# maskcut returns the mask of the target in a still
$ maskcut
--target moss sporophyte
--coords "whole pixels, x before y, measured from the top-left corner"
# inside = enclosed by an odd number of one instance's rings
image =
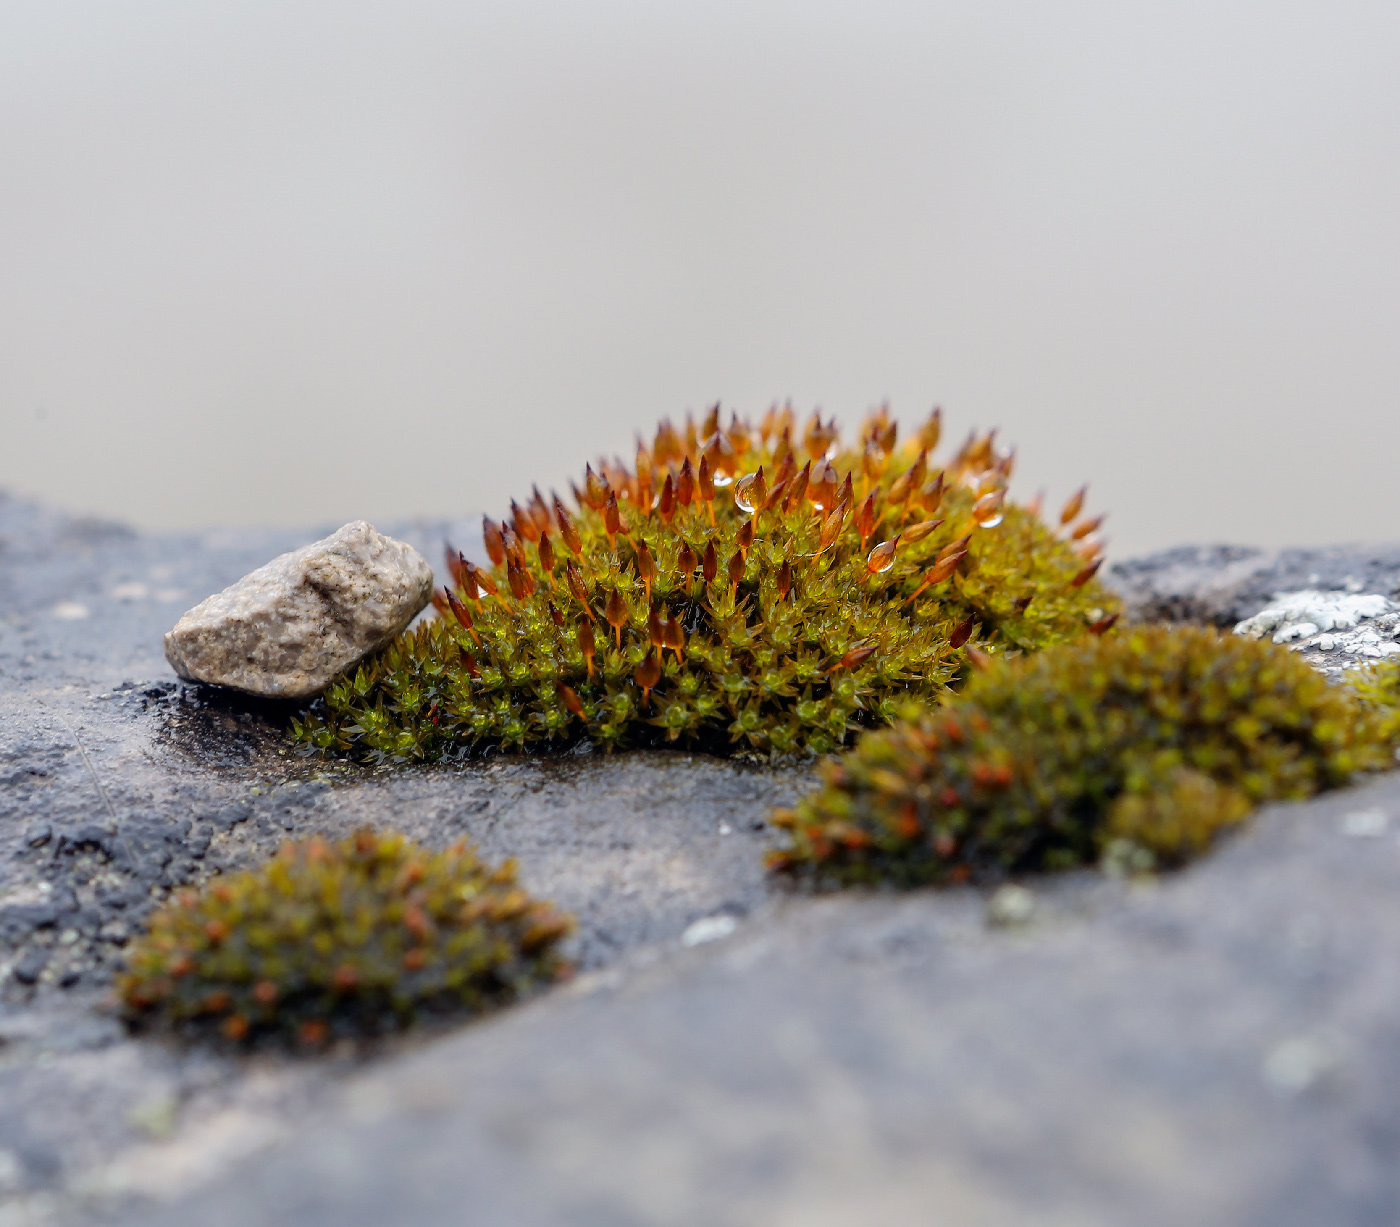
[[[1300,798],[1347,783],[1355,773],[1394,766],[1396,671],[1382,672],[1360,689],[1330,683],[1288,648],[1202,629],[1151,626],[1050,648],[1039,654],[991,664],[940,710],[911,708],[893,728],[866,733],[852,752],[823,764],[823,786],[796,807],[773,818],[792,833],[789,847],[770,854],[771,867],[817,882],[921,884],[998,879],[1032,870],[1065,868],[1106,858],[1132,868],[1167,866],[1187,860],[1262,801]]]
[[[934,461],[941,425],[938,411],[902,446],[887,410],[870,416],[853,446],[844,449],[834,421],[815,416],[799,427],[790,409],[772,410],[756,425],[732,415],[726,427],[717,409],[678,428],[665,420],[630,468],[617,461],[587,466],[573,506],[538,493],[483,529],[489,569],[448,551],[452,583],[434,598],[439,613],[327,691],[294,730],[307,752],[347,753],[374,761],[433,759],[491,745],[513,748],[588,738],[606,747],[666,743],[777,756],[830,753],[863,727],[887,724],[910,698],[933,704],[961,686],[975,658],[1033,651],[1111,625],[1118,603],[1094,578],[1101,561],[1100,517],[1084,517],[1081,491],[1048,526],[1036,505],[1017,505],[1007,494],[1014,456],[997,448],[993,435],[973,436],[942,465]]]
[[[315,838],[288,844],[261,869],[218,878],[198,891],[185,891],[151,916],[147,933],[133,944],[117,991],[132,1021],[153,1018],[178,1026],[211,1029],[239,1043],[263,1033],[281,1033],[315,1047],[340,1035],[375,1034],[407,1024],[422,1012],[473,1011],[506,1002],[568,970],[556,948],[573,926],[570,919],[517,886],[513,862],[485,866],[465,843],[435,854],[399,835],[364,831],[338,844]]]

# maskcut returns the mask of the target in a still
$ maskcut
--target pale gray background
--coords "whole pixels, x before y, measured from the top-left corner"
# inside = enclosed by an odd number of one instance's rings
[[[560,481],[600,449],[628,449],[634,428],[716,397],[754,411],[780,395],[854,419],[886,395],[908,421],[943,402],[955,432],[996,423],[1020,447],[1022,492],[1092,482],[1094,507],[1111,509],[1115,555],[1191,539],[1276,543],[1400,537],[1396,414],[1400,404],[1400,3],[1319,2],[773,3],[491,4],[33,0],[0,4],[0,483],[64,506],[160,527],[369,519],[503,507],[511,494]]]

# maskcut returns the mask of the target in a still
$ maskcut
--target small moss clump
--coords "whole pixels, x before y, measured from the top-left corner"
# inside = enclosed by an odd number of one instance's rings
[[[184,891],[150,918],[148,933],[133,945],[117,989],[129,1018],[216,1029],[228,1040],[242,1041],[261,1033],[282,1033],[314,1046],[336,1036],[373,1034],[402,1027],[422,1011],[475,1010],[510,1000],[534,985],[554,979],[565,967],[555,950],[573,922],[516,885],[513,862],[490,868],[464,843],[435,854],[398,835],[363,831],[336,845],[319,838],[287,843],[265,867],[215,880],[200,891]]]
[[[973,437],[940,468],[932,460],[941,429],[937,411],[906,445],[897,446],[897,425],[883,409],[868,420],[856,445],[843,451],[835,424],[815,416],[799,430],[790,410],[771,411],[757,427],[735,416],[722,429],[717,407],[699,424],[663,424],[630,469],[617,461],[588,467],[573,510],[536,492],[504,522],[484,522],[489,571],[449,551],[453,585],[434,598],[440,615],[402,637],[353,676],[337,681],[293,731],[307,752],[347,753],[376,762],[434,759],[489,745],[516,748],[587,737],[605,746],[666,743],[776,755],[830,753],[860,728],[889,722],[909,698],[935,703],[960,684],[976,654],[1030,651],[1107,627],[1115,615],[1117,600],[1093,579],[1101,561],[1100,518],[1083,517],[1083,491],[1068,502],[1052,530],[1037,511],[1007,498],[1013,459],[988,436]]]
[[[791,845],[770,855],[773,868],[833,883],[916,884],[984,880],[1093,862],[1105,854],[1131,865],[1172,865],[1203,851],[1219,831],[1239,822],[1252,806],[1266,800],[1301,798],[1345,783],[1356,772],[1393,766],[1392,742],[1381,719],[1349,687],[1333,686],[1287,648],[1199,629],[1156,626],[1050,649],[1035,656],[993,664],[941,711],[913,711],[895,727],[866,734],[852,752],[825,765],[823,787],[775,821],[791,831]]]

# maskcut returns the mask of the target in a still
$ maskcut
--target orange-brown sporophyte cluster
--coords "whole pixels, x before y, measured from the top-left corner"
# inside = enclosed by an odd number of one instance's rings
[[[588,739],[605,746],[669,743],[780,756],[832,752],[861,728],[886,724],[910,698],[935,703],[960,685],[977,655],[1016,654],[1106,629],[1118,603],[1094,578],[1102,559],[1101,516],[1084,516],[1082,491],[1048,524],[1036,503],[1017,504],[1009,493],[1015,458],[990,435],[974,435],[941,462],[939,410],[905,441],[886,408],[869,416],[856,439],[844,444],[835,422],[817,414],[800,423],[789,408],[773,408],[755,423],[715,409],[678,427],[664,420],[628,466],[618,459],[588,465],[570,500],[539,492],[483,526],[486,566],[448,550],[450,583],[435,595],[438,616],[405,635],[353,675],[336,682],[294,730],[308,752],[341,752],[376,761],[434,759],[488,746],[515,748]]]

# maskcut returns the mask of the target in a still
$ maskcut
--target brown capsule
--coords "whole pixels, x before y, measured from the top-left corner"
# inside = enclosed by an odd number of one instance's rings
[[[844,482],[841,486],[838,497],[840,502],[844,502],[849,508],[855,505],[854,499],[852,473],[848,473]]]
[[[504,538],[498,525],[487,517],[483,517],[483,536],[486,550],[491,561],[495,566],[502,566],[505,560],[505,549]]]
[[[548,532],[541,531],[537,549],[540,562],[547,576],[551,575],[555,562],[555,555],[550,537]]]
[[[675,485],[672,477],[668,472],[659,496],[657,508],[664,524],[669,525],[675,514],[676,508]]]
[[[936,561],[941,562],[949,557],[966,553],[972,534],[967,534],[943,547],[937,557]]]
[[[1078,572],[1070,582],[1070,587],[1081,587],[1089,582],[1099,570],[1102,564],[1103,559],[1098,559]]]
[[[720,422],[720,403],[716,402],[706,413],[702,421],[701,434],[707,439],[719,430]]]
[[[811,477],[811,461],[809,460],[795,478],[784,499],[783,508],[784,513],[790,512],[800,505],[808,490]]]
[[[645,540],[638,541],[636,553],[636,560],[638,575],[643,581],[646,591],[647,600],[650,604],[651,586],[656,574],[656,567],[654,558],[650,552]]]
[[[746,475],[735,483],[733,490],[734,503],[741,514],[750,515],[763,506],[767,497],[767,487],[762,466],[756,472]]]
[[[785,560],[778,571],[776,579],[780,600],[785,600],[793,584],[793,574],[790,562]]]
[[[585,499],[588,505],[595,510],[602,510],[606,503],[611,490],[607,482],[594,473],[590,465],[586,465],[585,482]]]
[[[1115,613],[1101,618],[1090,624],[1087,629],[1092,634],[1099,636],[1104,634],[1115,625],[1119,618],[1119,614]]]
[[[1080,540],[1090,535],[1098,529],[1106,518],[1106,514],[1104,514],[1075,526],[1071,534],[1071,539]]]
[[[870,551],[867,560],[867,569],[870,574],[881,574],[890,570],[894,566],[896,552],[901,539],[900,534],[892,539],[880,544]]]
[[[1025,509],[1028,515],[1034,518],[1039,518],[1042,512],[1045,495],[1043,490],[1037,492],[1035,496],[1025,504]]]
[[[610,593],[605,608],[605,615],[608,622],[615,630],[617,645],[620,649],[621,635],[621,629],[627,623],[629,616],[629,608],[626,600],[618,589],[614,588]]]
[[[582,556],[582,542],[573,519],[556,495],[554,501],[554,516],[559,528],[560,536],[570,550],[577,556]]]
[[[1016,600],[1013,605],[1013,611],[1019,615],[1024,613],[1031,603],[1033,599],[1033,595],[1027,595]]]
[[[577,632],[577,638],[580,649],[585,658],[590,678],[593,672],[593,659],[596,649],[594,630],[591,622],[583,622],[578,625]]]
[[[1062,526],[1067,525],[1072,521],[1077,518],[1081,511],[1087,494],[1087,484],[1072,495],[1063,508],[1060,515],[1060,522]]]
[[[685,644],[684,630],[680,618],[668,620],[664,625],[665,647],[674,651],[679,662],[681,654]]]
[[[942,518],[934,520],[927,520],[913,525],[904,531],[902,535],[904,541],[909,544],[915,544],[924,539],[945,522]]]
[[[649,650],[643,661],[635,670],[634,677],[637,683],[643,690],[643,707],[648,706],[650,690],[656,686],[661,677],[661,666],[658,654],[655,650]]]
[[[736,544],[745,557],[754,540],[754,519],[747,519],[740,527],[736,535]]]
[[[945,488],[945,481],[944,472],[940,470],[936,476],[921,489],[919,497],[922,505],[927,513],[932,514],[937,511],[941,503]]]
[[[511,515],[513,526],[517,535],[525,540],[533,542],[538,539],[540,530],[533,517],[528,511],[518,506],[515,501],[511,500]]]
[[[744,576],[745,566],[744,554],[736,549],[729,562],[727,570],[732,589],[735,589]]]
[[[789,449],[782,457],[775,471],[774,478],[774,488],[790,480],[796,471],[796,458]]]
[[[574,597],[581,603],[590,621],[593,617],[590,607],[587,586],[582,571],[572,560],[566,563],[566,575],[569,588]]]
[[[709,461],[712,473],[732,475],[738,464],[738,458],[732,443],[721,430],[712,435],[706,442],[704,454]]]
[[[562,613],[557,608],[551,600],[547,604],[547,608],[552,620],[557,627],[563,627],[565,623]]]
[[[430,601],[437,614],[444,619],[448,617],[450,613],[450,607],[442,592],[435,589],[431,592]]]
[[[464,576],[464,586],[468,596],[474,599],[479,599],[482,594],[494,596],[498,594],[498,587],[494,579],[488,572],[478,568],[468,560],[463,557],[462,562],[462,568]]]
[[[708,504],[713,502],[715,495],[713,476],[707,457],[702,454],[700,458],[697,474],[697,488],[699,497]]]
[[[713,583],[717,574],[717,556],[712,542],[707,542],[702,561],[702,575],[706,585]]]
[[[480,643],[479,637],[475,631],[472,619],[466,607],[450,589],[444,588],[443,593],[452,614],[461,627],[471,632],[474,638]]]
[[[779,506],[784,501],[790,479],[783,479],[775,484],[770,491],[763,505],[763,510],[769,510]]]
[[[683,507],[688,507],[694,499],[694,475],[689,456],[687,456],[681,468],[676,482],[675,495],[677,503]]]
[[[816,461],[817,468],[814,472],[807,493],[808,499],[817,511],[829,511],[836,506],[838,482],[835,468],[822,458]]]
[[[942,420],[941,407],[935,407],[932,411],[929,418],[918,431],[918,441],[921,448],[928,453],[935,450],[941,438]]]
[[[736,453],[741,456],[750,449],[751,442],[750,429],[747,422],[740,420],[735,413],[731,413],[731,422],[727,433]]]
[[[648,630],[650,641],[654,646],[665,647],[665,635],[664,624],[661,614],[654,606],[650,611],[648,617]]]
[[[823,424],[819,413],[815,413],[804,432],[804,446],[812,460],[825,458],[838,436],[834,416],[828,425]]]
[[[955,649],[963,646],[971,636],[976,624],[975,618],[968,618],[954,628],[949,637],[949,646]]]
[[[876,500],[873,490],[857,511],[855,519],[855,525],[861,538],[861,546],[863,551],[869,538],[873,533],[876,521]]]
[[[542,532],[554,527],[551,518],[551,513],[537,485],[532,485],[532,495],[529,509],[537,526]]]
[[[823,520],[819,535],[819,552],[823,551],[831,546],[840,534],[848,509],[848,504],[844,500]]]
[[[523,600],[532,595],[535,589],[535,584],[533,579],[525,568],[512,563],[508,568],[508,580],[511,591],[517,600]]]
[[[862,467],[867,478],[871,481],[878,481],[885,469],[888,461],[887,453],[874,441],[867,443],[862,456]]]
[[[836,664],[835,669],[853,669],[858,667],[873,656],[877,650],[877,645],[870,644],[849,649]]]
[[[615,549],[615,540],[617,535],[624,530],[616,495],[613,491],[609,490],[606,500],[604,515],[605,530],[609,538],[610,544]]]
[[[677,565],[681,575],[684,586],[688,588],[692,574],[698,565],[699,561],[693,549],[688,542],[683,544],[677,559]]]
[[[560,699],[568,711],[577,716],[583,717],[584,713],[583,704],[576,692],[568,685],[560,683],[556,687]],[[589,655],[591,665],[591,651]]]
[[[461,586],[462,582],[461,560],[463,556],[449,543],[444,543],[445,553],[445,564],[454,585]]]
[[[468,651],[464,650],[460,650],[459,657],[459,663],[464,670],[471,676],[475,678],[480,678],[480,671],[475,657]]]

